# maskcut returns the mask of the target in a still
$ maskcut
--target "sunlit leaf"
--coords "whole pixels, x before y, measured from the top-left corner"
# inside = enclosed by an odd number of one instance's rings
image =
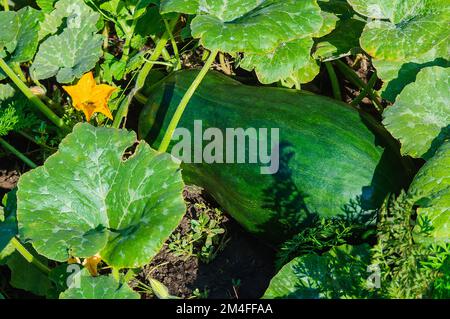
[[[78,273],[79,278],[74,278],[74,283],[79,283],[79,288],[75,284],[60,294],[59,298],[62,299],[140,299],[140,295],[132,290],[126,283],[119,283],[111,276],[104,276],[92,277],[84,270]]]
[[[428,242],[432,241],[437,242],[450,242],[450,147],[450,140],[448,140],[438,149],[436,153],[421,169],[415,178],[409,190],[419,207],[418,210],[417,225],[414,230],[417,235],[417,240]]]
[[[145,142],[140,142],[132,156],[126,160],[123,159],[123,153],[137,142],[135,133],[109,128],[96,128],[88,124],[77,124],[74,129],[61,143],[58,152],[47,160],[43,166],[23,175],[18,184],[18,212],[19,228],[22,238],[30,240],[37,251],[48,258],[59,261],[65,261],[71,256],[87,258],[98,254],[110,265],[119,268],[144,266],[159,251],[165,241],[177,226],[183,216],[185,207],[182,195],[183,186],[179,164],[174,163],[169,155],[156,152]]]
[[[363,289],[365,286],[365,281],[368,276],[367,267],[370,261],[369,248],[367,245],[357,246],[347,246],[336,247],[322,255],[310,254],[301,256],[294,259],[283,267],[272,280],[263,297],[266,299],[314,299],[361,298],[368,297],[368,293]]]
[[[449,81],[450,73],[449,69],[440,67],[431,67],[423,69],[418,75],[415,82],[406,86],[402,92],[397,98],[395,104],[384,111],[384,124],[394,137],[400,140],[402,153],[414,157],[422,157],[426,159],[430,158],[434,152],[445,139],[450,137],[449,127],[450,119],[450,102]]]

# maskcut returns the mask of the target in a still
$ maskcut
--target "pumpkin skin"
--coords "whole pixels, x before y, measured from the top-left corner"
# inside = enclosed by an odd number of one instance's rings
[[[260,164],[182,163],[183,177],[186,183],[198,185],[206,189],[222,207],[246,229],[275,245],[289,238],[303,228],[308,227],[317,216],[328,218],[351,218],[359,223],[366,211],[378,208],[389,193],[395,193],[407,186],[411,179],[410,164],[400,155],[398,143],[371,116],[345,104],[329,98],[305,92],[278,88],[246,86],[217,72],[209,72],[189,103],[178,126],[194,133],[194,120],[202,120],[203,130],[210,128],[220,128],[225,135],[226,128],[268,128],[279,128],[279,171],[274,174],[261,174]],[[139,136],[149,142],[154,148],[158,147],[177,106],[198,72],[194,70],[176,72],[149,90],[149,100],[139,116]],[[173,140],[168,151],[178,142]]]

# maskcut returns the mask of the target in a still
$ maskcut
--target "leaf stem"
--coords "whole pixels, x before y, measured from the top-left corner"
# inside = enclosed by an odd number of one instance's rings
[[[331,83],[332,87],[333,95],[335,99],[342,101],[342,96],[340,88],[338,79],[334,69],[331,63],[332,62],[325,62],[325,65],[330,78]]]
[[[51,121],[59,128],[65,131],[69,131],[69,128],[65,124],[63,120],[59,117],[46,105],[38,98],[40,97],[35,96],[27,85],[23,82],[20,79],[15,73],[7,64],[1,57],[0,60],[0,67],[19,89],[28,99],[32,103]]]
[[[352,107],[353,106],[357,106],[369,93],[373,88],[376,82],[377,78],[377,74],[378,73],[374,72],[369,81],[366,87],[362,89],[361,93],[351,102]]]
[[[127,116],[129,107],[136,93],[140,91],[144,85],[147,77],[154,65],[154,61],[158,60],[163,50],[167,44],[171,35],[166,31],[159,40],[153,52],[147,61],[139,72],[135,85],[131,92],[122,101],[116,114],[113,122],[112,127],[119,128],[124,118]],[[170,28],[173,29],[178,21],[178,17],[171,22]]]
[[[166,29],[169,34],[170,39],[171,43],[174,53],[175,57],[177,61],[176,70],[180,70],[181,68],[181,62],[179,54],[179,50],[171,28],[167,20],[165,19],[163,19]]]
[[[3,0],[3,3],[4,11],[9,11],[9,5],[8,0]]]
[[[13,154],[21,160],[31,168],[33,169],[37,167],[37,164],[36,164],[21,152],[14,147],[2,138],[0,136],[0,145],[7,150]]]
[[[341,73],[354,85],[360,89],[367,89],[367,84],[355,73],[356,72],[345,63],[340,60],[336,60],[335,63]],[[371,89],[369,90],[368,91],[368,95],[379,111],[382,112],[384,108],[380,102],[381,99],[379,95]]]
[[[217,50],[211,52],[205,64],[183,97],[174,114],[168,127],[164,137],[159,148],[159,152],[166,152],[169,146],[171,140],[181,118],[190,100],[206,75],[217,56],[219,51]]]
[[[15,236],[11,241],[12,244],[17,251],[24,257],[26,261],[32,264],[38,268],[39,270],[48,275],[51,271],[49,267],[44,264],[38,259],[29,252]]]

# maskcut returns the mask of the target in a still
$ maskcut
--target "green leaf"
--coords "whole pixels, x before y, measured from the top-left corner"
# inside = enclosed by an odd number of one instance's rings
[[[59,83],[69,83],[80,77],[94,67],[102,55],[102,50],[103,36],[96,34],[91,34],[89,30],[90,26],[85,28],[77,29],[66,28],[62,34],[50,37],[42,43],[31,68],[32,73],[37,80],[46,79],[56,75],[56,78]]]
[[[47,13],[52,11],[57,0],[36,0],[36,4],[42,9],[42,11]]]
[[[24,239],[30,239],[36,250],[46,257],[59,261],[66,261],[70,256],[81,257],[89,257],[98,253],[109,265],[119,268],[132,268],[144,265],[156,254],[179,223],[185,211],[185,207],[182,195],[183,186],[179,164],[174,163],[169,155],[156,152],[145,142],[140,142],[132,156],[126,160],[122,158],[125,151],[137,142],[135,133],[111,128],[96,128],[88,124],[76,124],[73,132],[62,141],[58,152],[47,160],[43,166],[23,175],[19,182],[18,199],[18,210],[19,230]]]
[[[256,73],[260,82],[264,84],[270,84],[287,78],[294,72],[300,69],[306,65],[310,58],[310,54],[313,44],[312,38],[305,38],[283,43],[272,52],[264,54],[246,54],[240,65],[242,68],[250,71],[255,70]]]
[[[351,18],[352,19],[343,19],[338,21],[334,30],[329,34],[322,37],[316,41],[315,51],[313,55],[316,59],[324,60],[328,61],[338,59],[344,56],[351,54],[355,49],[359,47],[359,39],[366,23],[359,20]]]
[[[366,280],[370,273],[366,272],[370,261],[369,249],[369,245],[355,246],[351,246],[343,245],[332,249],[331,251],[322,255],[310,254],[298,257],[294,259],[283,267],[271,281],[269,286],[262,298],[269,299],[277,299],[281,298],[292,299],[364,298],[369,296],[369,292],[365,290]]]
[[[202,45],[211,50],[217,50],[230,53],[241,52],[262,54],[273,50],[283,43],[314,35],[321,27],[323,22],[319,7],[316,1],[312,0],[297,1],[293,0],[280,1],[262,0],[220,0],[216,1],[198,0],[190,1],[166,0],[161,3],[161,13],[178,12],[193,14],[197,13],[191,24],[192,35],[196,38],[200,38]]]
[[[372,60],[374,66],[377,70],[377,74],[384,82],[382,90],[382,97],[387,100],[393,102],[395,101],[397,97],[407,85],[416,81],[417,74],[424,68],[435,66],[439,66],[448,68],[450,65],[449,61],[441,58],[433,59],[431,56],[430,59],[416,59],[412,62],[405,63],[381,60]]]
[[[118,283],[111,275],[107,276],[91,277],[85,269],[77,274],[79,278],[74,280],[74,283],[79,282],[79,288],[74,284],[68,289],[60,294],[59,298],[62,299],[140,299],[140,295],[132,290],[126,283]]]
[[[45,18],[40,27],[39,39],[42,39],[49,35],[57,33],[59,28],[61,27],[73,29],[85,28],[85,32],[90,32],[95,33],[97,29],[96,25],[99,19],[100,15],[92,10],[92,9],[81,0],[59,0],[55,5],[55,9],[49,13],[45,14]]]
[[[0,11],[0,28],[3,32],[0,32],[0,49],[6,46],[10,46],[15,39],[18,33],[20,23],[16,12],[12,11]]]
[[[409,190],[409,194],[411,194],[419,207],[417,210],[419,224],[413,229],[417,236],[416,240],[430,242],[430,237],[423,236],[422,232],[426,230],[425,228],[431,228],[431,241],[439,242],[450,242],[450,170],[450,141],[446,141],[436,152],[436,153],[421,169],[415,178]]]
[[[361,44],[362,48],[375,58],[392,61],[400,61],[407,62],[424,54],[443,43],[448,43],[448,26],[450,19],[448,3],[444,0],[431,0],[427,1],[419,0],[372,0],[368,1],[364,0],[349,0],[349,2],[357,12],[363,15],[376,20],[371,21],[367,24],[361,37]]]
[[[320,71],[320,67],[318,62],[314,59],[310,57],[307,63],[297,71],[293,72],[289,78],[285,80],[284,86],[292,88],[293,87],[297,84],[309,83],[309,82],[313,81]]]
[[[30,61],[34,56],[38,46],[38,38],[39,24],[43,17],[42,13],[30,7],[26,7],[16,12],[0,12],[0,27],[2,30],[0,37],[0,51],[5,45],[7,54],[5,59],[8,64],[13,63],[20,63]],[[4,72],[0,71],[0,79],[5,78]]]
[[[449,83],[450,69],[438,67],[430,67],[422,70],[417,76],[416,82],[408,85],[397,98],[395,104],[384,111],[384,124],[394,137],[400,140],[402,154],[429,159],[442,142],[450,136],[449,128],[450,118],[450,94],[448,89]]]
[[[51,281],[48,278],[48,277],[39,270],[32,264],[26,261],[18,252],[14,252],[11,256],[9,256],[6,263],[11,271],[11,278],[10,283],[13,287],[24,290],[28,291],[36,295],[41,296],[54,297],[54,288]],[[40,258],[43,263],[45,260]]]
[[[40,46],[38,52],[30,70],[35,78],[39,80],[48,78],[56,75],[59,83],[69,83],[78,78],[94,67],[102,55],[102,51],[103,35],[95,34],[97,31],[97,23],[99,19],[99,14],[95,12],[81,0],[59,0],[55,6],[55,10],[45,16],[45,20],[41,25],[41,31],[38,37],[43,38],[50,34],[55,34],[61,26],[65,28],[61,33],[48,37]]]

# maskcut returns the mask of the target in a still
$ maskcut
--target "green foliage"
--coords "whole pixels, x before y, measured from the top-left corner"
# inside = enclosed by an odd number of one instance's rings
[[[428,298],[434,296],[438,298],[444,294],[449,284],[445,266],[450,258],[450,248],[448,244],[436,245],[438,244],[428,245],[419,244],[414,241],[413,229],[414,225],[413,217],[414,211],[413,206],[415,201],[411,199],[411,194],[402,193],[397,199],[391,199],[381,211],[378,226],[378,243],[372,248],[372,264],[379,266],[381,277],[381,294],[387,298]]]
[[[354,221],[348,221],[339,218],[329,219],[319,218],[309,227],[305,228],[289,240],[282,244],[277,254],[277,268],[280,268],[287,263],[296,257],[307,254],[324,252],[334,247],[342,245],[352,240],[355,240],[356,234],[361,234],[366,231],[362,225],[369,224],[369,222],[357,223]]]
[[[368,245],[356,246],[349,246],[343,245],[332,249],[328,252],[322,255],[310,254],[304,255],[296,258],[282,268],[272,280],[263,297],[266,299],[277,299],[281,298],[294,299],[317,299],[330,298],[334,299],[365,298],[372,297],[375,293],[367,288],[368,266],[370,261]]]
[[[10,283],[13,287],[27,291],[39,296],[44,296],[48,298],[54,298],[56,293],[54,286],[50,279],[33,265],[24,259],[18,252],[15,252],[7,258],[6,263],[11,272],[11,276]],[[45,258],[39,257],[41,261],[45,262]]]
[[[95,66],[102,54],[102,49],[103,37],[97,33],[97,28],[96,24],[99,18],[99,14],[94,12],[81,0],[59,0],[55,6],[55,10],[47,15],[47,24],[41,25],[41,38],[49,34],[54,34],[59,28],[64,21],[65,27],[61,33],[50,36],[43,41],[41,45],[30,70],[34,77],[39,80],[48,78],[56,75],[57,81],[61,83],[70,83],[75,79],[80,77]]]
[[[404,155],[409,155],[413,157],[421,157],[425,159],[430,159],[436,150],[445,140],[450,138],[450,94],[448,89],[450,76],[450,69],[439,67],[429,67],[420,71],[415,82],[406,86],[397,98],[395,104],[384,112],[384,124],[387,128],[402,144],[401,150]]]
[[[394,1],[388,0],[348,0],[355,10],[369,19],[361,38],[361,47],[372,56],[379,75],[384,82],[384,97],[395,102],[395,97],[405,85],[414,81],[415,76],[423,67],[437,65],[442,66],[449,63],[442,60],[448,60],[448,24],[450,20],[450,15],[448,4],[445,0],[398,0]]]
[[[44,165],[24,175],[19,182],[18,201],[18,217],[21,236],[31,241],[35,249],[41,254],[53,260],[64,261],[71,257],[90,257],[98,253],[112,266],[120,268],[141,266],[147,263],[158,251],[180,221],[185,209],[181,194],[183,185],[178,167],[167,154],[158,154],[145,143],[139,143],[133,156],[124,160],[124,152],[136,142],[136,134],[123,130],[104,128],[96,128],[88,124],[77,124],[74,129],[60,144],[59,151],[48,159]]]
[[[433,158],[424,165],[418,173],[410,187],[411,198],[414,199],[416,205],[418,206],[417,210],[419,223],[416,227],[415,231],[417,235],[416,240],[441,243],[450,243],[450,216],[448,212],[450,205],[450,174],[448,169],[450,166],[450,141],[446,141],[437,151]],[[425,232],[427,236],[421,239],[421,234]]]
[[[14,252],[14,249],[10,243],[12,238],[17,235],[18,231],[17,227],[16,210],[17,203],[16,202],[16,190],[13,190],[3,197],[2,203],[3,207],[2,206],[3,213],[0,219],[0,264],[3,264],[8,256]]]
[[[224,234],[226,230],[220,226],[223,221],[223,216],[221,211],[217,209],[212,210],[207,208],[205,204],[195,204],[196,209],[200,211],[198,219],[191,219],[190,228],[184,235],[178,232],[171,236],[168,246],[171,251],[177,256],[185,256],[187,259],[194,255],[204,262],[208,263],[214,259],[217,253],[223,249],[225,244],[226,244]]]
[[[15,92],[14,88],[8,84],[0,84],[0,137],[8,134],[13,131],[19,131],[33,127],[40,122],[32,110],[30,110],[30,103],[25,97],[20,94]]]
[[[74,276],[72,285],[65,291],[60,294],[59,298],[62,299],[141,299],[138,293],[133,291],[126,283],[121,283],[115,280],[112,275],[106,276],[91,277],[89,273],[85,270],[82,270]]]
[[[313,43],[312,38],[322,28],[323,20],[319,7],[315,1],[256,1],[217,1],[213,3],[205,3],[199,0],[189,2],[176,0],[164,0],[161,4],[161,12],[180,12],[198,15],[191,22],[192,37],[199,38],[202,45],[211,50],[217,50],[229,53],[244,52],[244,59],[241,65],[244,69],[251,70],[255,69],[259,79],[263,83],[271,83],[287,78],[294,72],[305,66],[308,62]]]

